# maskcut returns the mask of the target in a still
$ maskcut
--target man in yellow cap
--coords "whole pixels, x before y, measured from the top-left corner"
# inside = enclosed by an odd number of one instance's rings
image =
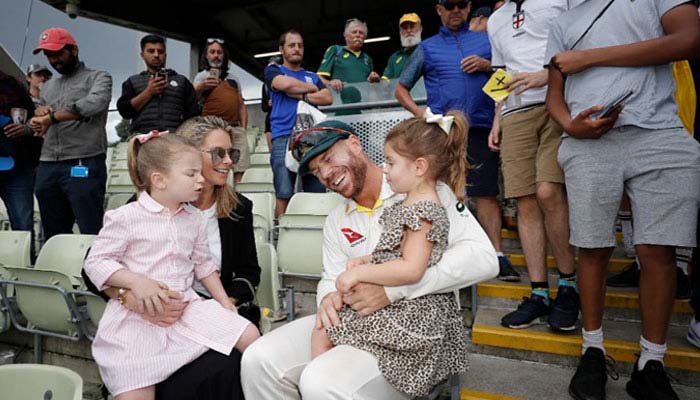
[[[397,78],[400,76],[406,62],[416,47],[421,41],[422,26],[420,17],[414,13],[406,13],[399,19],[400,37],[402,48],[392,54],[389,58],[385,69],[381,78],[387,80]]]

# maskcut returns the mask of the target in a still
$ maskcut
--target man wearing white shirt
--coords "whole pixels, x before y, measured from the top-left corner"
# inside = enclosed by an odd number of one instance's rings
[[[506,69],[514,78],[505,86],[511,93],[497,108],[496,117],[489,138],[490,149],[501,152],[506,198],[516,198],[518,210],[518,229],[531,283],[531,296],[525,298],[515,311],[505,315],[500,324],[517,330],[546,320],[554,331],[569,331],[575,329],[578,318],[579,298],[576,285],[573,250],[569,243],[568,205],[563,185],[564,175],[557,161],[557,151],[560,141],[561,129],[549,116],[545,105],[547,72],[543,67],[549,27],[554,19],[568,9],[567,0],[511,0],[492,14],[488,21],[488,32],[492,50],[492,66]],[[558,294],[555,300],[550,300],[546,258],[547,238],[551,246],[559,271]]]
[[[372,253],[382,231],[378,221],[384,209],[401,200],[402,196],[393,193],[384,179],[381,168],[371,162],[362,149],[359,139],[351,127],[339,121],[325,121],[306,132],[295,141],[294,149],[301,155],[300,173],[311,172],[329,189],[343,195],[347,200],[328,215],[324,228],[323,259],[323,275],[317,289],[318,313],[295,321],[266,335],[246,350],[242,363],[242,383],[246,398],[257,399],[357,399],[409,399],[407,395],[397,391],[381,376],[375,356],[347,345],[338,346],[311,361],[310,338],[314,326],[328,326],[339,323],[337,312],[345,302],[361,314],[369,314],[403,298],[416,298],[427,294],[450,292],[496,276],[498,272],[498,263],[495,251],[485,233],[476,220],[445,184],[438,184],[438,194],[450,220],[449,247],[438,264],[428,269],[420,282],[411,286],[389,287],[360,283],[352,294],[342,297],[335,287],[335,279],[344,271],[348,260]]]

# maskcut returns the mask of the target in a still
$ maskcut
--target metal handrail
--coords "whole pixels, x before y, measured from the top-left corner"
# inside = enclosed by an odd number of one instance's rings
[[[380,100],[382,101],[363,102],[324,106],[319,107],[320,110],[324,112],[330,112],[350,110],[358,110],[376,108],[403,107],[397,100]],[[426,104],[427,100],[428,99],[424,97],[413,100],[417,103],[415,104],[421,105]]]

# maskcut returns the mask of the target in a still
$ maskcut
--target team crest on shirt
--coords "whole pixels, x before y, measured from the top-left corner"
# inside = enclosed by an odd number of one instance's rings
[[[353,247],[365,241],[366,239],[364,236],[359,233],[356,232],[349,228],[343,228],[342,227],[341,232],[349,243],[351,247]]]
[[[305,76],[305,79],[306,83],[313,84],[313,80],[312,77],[308,76]]]
[[[468,217],[469,213],[468,215],[467,206],[462,202],[458,201],[455,206],[456,210],[460,216],[464,217]]]
[[[524,25],[525,21],[525,15],[524,10],[521,10],[521,11],[514,13],[512,23],[513,29],[519,29]]]

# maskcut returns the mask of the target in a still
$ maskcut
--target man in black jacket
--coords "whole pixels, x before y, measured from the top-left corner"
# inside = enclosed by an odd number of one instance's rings
[[[165,69],[167,55],[164,38],[156,35],[147,35],[141,39],[141,56],[146,65],[146,71],[130,77],[122,84],[122,94],[117,103],[117,107],[122,117],[131,120],[130,131],[144,133],[154,130],[162,131],[167,130],[173,131],[185,120],[200,113],[197,100],[193,86],[187,78],[171,69]]]

